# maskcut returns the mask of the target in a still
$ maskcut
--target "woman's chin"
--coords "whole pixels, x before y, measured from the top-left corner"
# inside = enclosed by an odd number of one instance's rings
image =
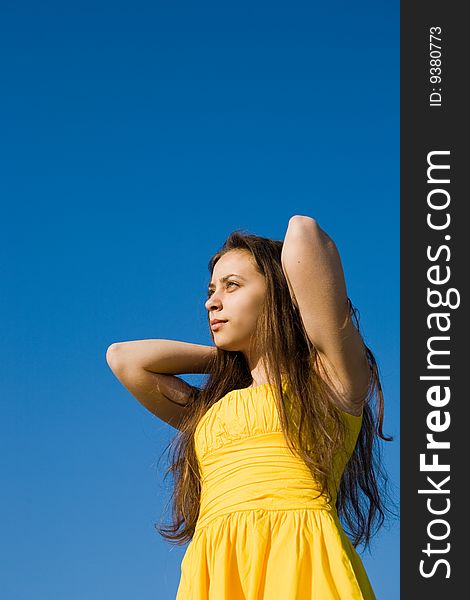
[[[217,347],[224,350],[229,351],[235,352],[236,351],[240,351],[240,345],[235,342],[229,340],[225,340],[224,341],[223,336],[214,335],[214,342]]]

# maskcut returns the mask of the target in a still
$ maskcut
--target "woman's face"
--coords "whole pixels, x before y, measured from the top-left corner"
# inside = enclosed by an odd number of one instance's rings
[[[210,320],[219,319],[227,322],[214,327],[211,323],[211,331],[216,346],[226,350],[235,351],[247,351],[250,347],[251,337],[266,294],[266,281],[263,275],[256,270],[252,256],[247,250],[230,250],[218,260],[214,267],[205,306],[209,313]]]

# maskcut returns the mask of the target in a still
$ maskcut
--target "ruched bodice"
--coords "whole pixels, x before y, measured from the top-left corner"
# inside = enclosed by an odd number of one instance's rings
[[[274,402],[273,389],[269,383],[251,388],[247,388],[231,391],[211,407],[199,422],[195,434],[195,444],[200,466],[202,483],[201,502],[198,528],[202,527],[214,516],[237,510],[248,510],[253,508],[276,509],[307,508],[321,508],[333,510],[334,502],[328,503],[323,496],[317,497],[321,490],[312,477],[311,472],[301,458],[293,454],[287,445]],[[342,413],[349,424],[348,456],[342,456],[342,460],[336,462],[336,479],[338,484],[348,457],[352,453],[362,419],[346,413]],[[283,379],[283,391],[287,392],[287,384]]]
[[[319,495],[320,488],[304,461],[290,450],[284,437],[276,407],[273,386],[268,383],[251,388],[233,390],[211,406],[198,423],[195,433],[195,446],[201,473],[200,511],[194,534],[183,560],[177,600],[214,600],[297,599],[301,600],[360,599],[376,599],[360,559],[342,528],[332,499]],[[335,464],[335,478],[338,485],[345,466],[354,448],[363,419],[342,411],[348,433],[345,452],[339,453]],[[287,381],[282,379],[283,391],[289,395]]]

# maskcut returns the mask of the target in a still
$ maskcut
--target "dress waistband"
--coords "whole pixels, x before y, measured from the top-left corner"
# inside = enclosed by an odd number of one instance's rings
[[[227,444],[205,455],[201,463],[201,495],[199,516],[196,528],[201,529],[217,516],[243,510],[259,509],[274,510],[303,509],[320,509],[336,512],[334,503],[328,502],[326,497],[319,495],[321,488],[302,459],[296,455],[288,448],[282,431],[250,436]]]

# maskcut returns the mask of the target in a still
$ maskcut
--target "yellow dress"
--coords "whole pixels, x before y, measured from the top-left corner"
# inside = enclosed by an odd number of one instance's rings
[[[319,493],[310,471],[303,461],[289,450],[282,433],[271,384],[267,383],[256,387],[233,390],[209,408],[198,424],[195,433],[195,446],[201,470],[201,494],[200,511],[194,534],[187,548],[181,564],[181,576],[175,600],[377,600],[360,557],[340,524],[334,503],[328,504],[323,496],[313,499]],[[338,459],[335,471],[338,483],[357,440],[363,418],[342,412],[349,427],[348,456]]]

